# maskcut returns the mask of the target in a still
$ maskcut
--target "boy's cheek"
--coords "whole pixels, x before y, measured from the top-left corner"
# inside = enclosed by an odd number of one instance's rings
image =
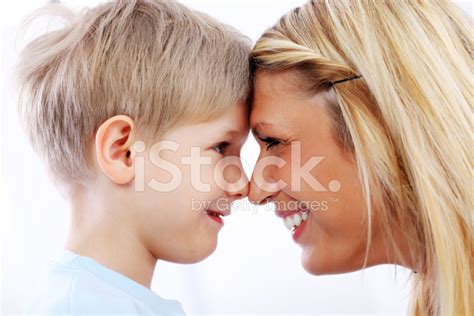
[[[143,174],[137,174],[136,179],[143,181],[138,185],[143,187],[145,191],[156,194],[156,198],[161,200],[170,198],[161,189],[166,189],[170,192],[174,192],[173,199],[176,206],[180,204],[179,200],[189,200],[208,201],[208,205],[224,195],[224,187],[222,184],[222,173],[216,168],[215,159],[211,158],[212,164],[191,165],[179,163],[181,157],[177,155],[173,157],[167,156],[165,162],[161,161],[161,163],[147,159],[144,164],[144,168],[137,170]]]

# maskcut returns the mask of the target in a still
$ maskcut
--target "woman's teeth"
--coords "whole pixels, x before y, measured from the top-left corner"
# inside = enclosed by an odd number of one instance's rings
[[[305,212],[299,212],[292,215],[286,216],[284,219],[284,223],[286,227],[290,230],[294,228],[296,229],[303,221],[307,220],[308,216],[308,211],[303,211]]]

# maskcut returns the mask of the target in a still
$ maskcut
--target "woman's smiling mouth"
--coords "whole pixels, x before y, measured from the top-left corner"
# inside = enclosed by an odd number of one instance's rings
[[[299,237],[303,231],[307,220],[309,215],[309,211],[305,209],[306,210],[298,210],[294,211],[284,210],[277,210],[276,213],[277,216],[282,218],[286,227],[292,231],[292,237],[295,242]]]

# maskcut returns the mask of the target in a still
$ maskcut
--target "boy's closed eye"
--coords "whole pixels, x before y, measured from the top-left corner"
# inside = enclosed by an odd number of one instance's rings
[[[219,154],[224,155],[227,149],[231,144],[229,142],[225,141],[223,142],[221,142],[213,147],[212,149],[219,153]]]
[[[248,136],[248,129],[246,133],[239,130],[232,130],[225,132],[220,141],[211,146],[210,149],[222,155],[239,155],[240,150]]]

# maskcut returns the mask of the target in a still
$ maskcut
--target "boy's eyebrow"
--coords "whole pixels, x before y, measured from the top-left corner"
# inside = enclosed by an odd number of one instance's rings
[[[235,130],[228,130],[224,135],[224,137],[228,137],[232,139],[240,138],[242,134],[243,137],[245,135],[241,132],[243,131]],[[248,133],[247,131],[247,134],[245,134],[246,137]]]
[[[241,133],[240,132],[236,130],[230,130],[226,132],[226,135],[233,135]]]
[[[228,137],[233,138],[241,133],[238,132],[240,131],[234,130],[227,130],[229,131],[225,132],[224,137]]]

